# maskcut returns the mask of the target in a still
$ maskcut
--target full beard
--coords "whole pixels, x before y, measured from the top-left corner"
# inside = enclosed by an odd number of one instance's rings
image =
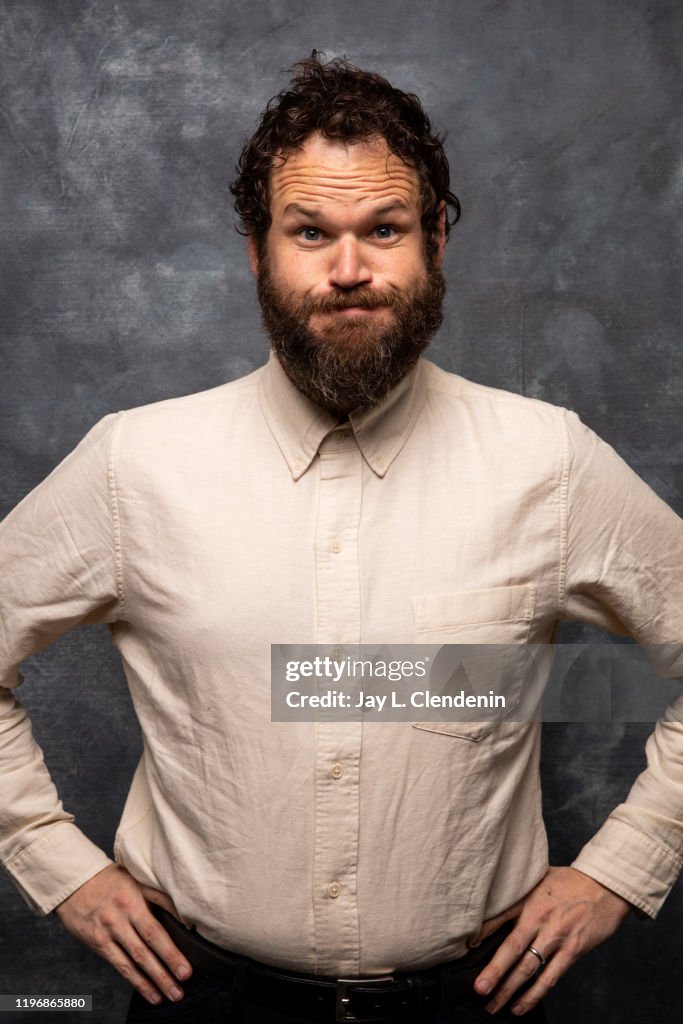
[[[421,280],[408,292],[378,290],[362,286],[316,298],[308,297],[298,300],[283,292],[272,279],[267,258],[262,256],[258,280],[258,293],[264,325],[270,336],[274,350],[285,372],[300,392],[321,407],[338,416],[369,408],[379,403],[413,366],[441,324],[445,281],[438,267],[428,266],[426,279]],[[323,328],[315,331],[310,325],[311,316],[350,307],[369,309],[385,308],[392,314],[390,324],[376,322],[373,315],[332,316]]]

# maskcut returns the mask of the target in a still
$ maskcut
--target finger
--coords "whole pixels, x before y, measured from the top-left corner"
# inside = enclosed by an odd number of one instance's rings
[[[490,962],[475,979],[474,988],[480,995],[487,995],[493,991],[507,973],[521,961],[531,943],[536,941],[537,929],[522,930],[519,923],[498,948]],[[531,954],[526,954],[533,963],[529,976],[538,965],[538,960]],[[547,955],[543,949],[543,956]]]
[[[92,947],[114,967],[125,980],[135,988],[144,999],[156,1006],[163,1001],[163,995],[159,988],[151,981],[150,977],[139,968],[127,954],[125,950],[116,942],[109,942],[105,945]],[[179,996],[171,997],[175,1002],[183,993]]]
[[[169,968],[175,977],[181,981],[186,980],[192,973],[192,966],[180,950],[176,947],[168,933],[150,912],[145,908],[143,912],[131,916],[131,924],[146,947],[155,953],[163,965]]]
[[[171,898],[165,893],[142,884],[140,887],[143,895],[148,902],[153,903],[172,913],[175,917],[181,920],[181,916]]]
[[[519,900],[509,908],[497,915],[484,921],[477,936],[470,944],[471,947],[477,946],[492,934],[506,922],[519,916],[525,900]]]
[[[160,992],[172,1001],[176,1001],[183,997],[182,989],[164,963],[156,956],[147,940],[134,928],[127,923],[119,933],[114,934],[116,942],[137,973],[142,976],[147,985],[151,984],[153,989]]]
[[[537,958],[527,949],[514,967],[495,990],[492,998],[486,1006],[486,1010],[491,1013],[495,1013],[508,1003],[511,998],[523,986],[527,986],[539,972],[541,966]],[[526,1003],[527,992],[521,998]],[[528,1006],[533,1004],[529,1001]]]
[[[572,957],[564,955],[559,951],[539,974],[537,979],[531,987],[512,1003],[511,1011],[516,1015],[520,1016],[532,1009],[543,999],[547,996],[557,982],[575,961]]]

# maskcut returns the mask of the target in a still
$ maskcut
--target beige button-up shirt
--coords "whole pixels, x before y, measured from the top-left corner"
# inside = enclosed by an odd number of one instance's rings
[[[138,880],[170,893],[184,919],[221,947],[306,973],[350,975],[425,967],[461,955],[482,921],[517,900],[539,880],[548,865],[538,777],[539,726],[510,722],[469,730],[463,723],[360,722],[274,723],[270,720],[270,643],[550,643],[557,620],[577,617],[667,647],[660,671],[683,676],[683,531],[680,520],[575,415],[543,403],[470,383],[422,360],[380,406],[341,425],[296,392],[273,356],[266,367],[217,389],[107,417],[0,526],[0,859],[35,911],[44,914],[110,861],[78,829],[59,801],[14,693],[20,661],[80,621],[107,621],[122,658],[145,744],[116,839],[115,856]],[[574,864],[654,916],[678,873],[683,853],[683,700],[672,706],[648,742],[649,766]]]

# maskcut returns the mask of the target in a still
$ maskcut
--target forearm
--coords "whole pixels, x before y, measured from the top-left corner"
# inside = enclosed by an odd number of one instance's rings
[[[85,837],[73,823],[73,816],[65,811],[44,763],[42,753],[33,737],[30,722],[25,710],[9,690],[0,688],[0,777],[2,788],[2,805],[0,809],[0,861],[31,908],[38,914],[46,914],[93,875],[112,862],[110,858]]]
[[[616,807],[603,826],[574,861],[573,866],[616,892],[652,918],[656,916],[680,872],[683,862],[683,718],[683,696],[671,705],[662,721],[658,722],[646,745],[648,766],[636,780],[625,802]]]

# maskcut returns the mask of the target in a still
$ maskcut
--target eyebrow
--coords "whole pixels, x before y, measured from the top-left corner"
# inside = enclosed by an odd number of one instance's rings
[[[403,211],[410,212],[410,206],[402,200],[397,199],[381,207],[376,208],[373,213],[378,215],[382,215],[396,211]]]
[[[296,202],[291,202],[284,208],[283,215],[298,214],[307,218],[313,219],[321,215],[322,210],[318,207],[306,207]],[[410,207],[402,200],[398,199],[380,207],[374,208],[368,213],[374,216],[382,216],[392,212],[400,211],[410,212]]]

